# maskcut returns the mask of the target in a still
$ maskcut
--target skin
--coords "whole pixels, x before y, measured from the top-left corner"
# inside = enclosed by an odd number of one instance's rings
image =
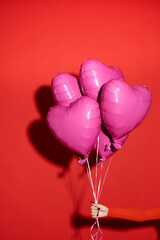
[[[110,216],[117,218],[133,221],[140,222],[152,220],[160,219],[160,207],[155,207],[157,208],[110,208],[112,214]],[[92,218],[97,218],[107,217],[109,214],[109,209],[105,206],[100,204],[96,204],[92,203],[91,210],[91,214]]]
[[[96,218],[97,217],[102,218],[103,217],[107,217],[108,213],[108,208],[105,206],[100,204],[96,204],[92,203],[91,210],[91,214],[92,218]]]

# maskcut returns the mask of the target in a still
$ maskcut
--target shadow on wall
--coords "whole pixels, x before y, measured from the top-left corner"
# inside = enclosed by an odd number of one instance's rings
[[[31,142],[34,147],[40,154],[44,156],[46,160],[50,161],[54,164],[62,166],[62,172],[59,173],[58,177],[63,177],[69,168],[70,161],[72,160],[73,152],[69,149],[63,146],[53,135],[50,131],[46,123],[46,115],[50,107],[55,106],[53,99],[50,86],[43,86],[38,89],[35,95],[35,101],[38,109],[41,115],[41,118],[31,122],[28,128],[28,134]],[[158,232],[159,236],[158,240],[160,240],[160,220],[149,221],[145,222],[134,222],[125,220],[115,219],[100,219],[100,223],[101,227],[105,227],[109,229],[127,230],[127,229],[144,227],[151,226],[155,227]],[[82,192],[77,195],[77,200],[74,195],[75,194],[75,186],[73,186],[74,190],[70,192],[72,198],[75,205],[74,210],[74,214],[72,218],[72,225],[75,230],[76,235],[77,235],[76,239],[80,239],[80,235],[79,231],[81,227],[88,226],[92,226],[94,219],[84,217],[77,214],[79,207],[79,202],[82,201],[81,196],[83,196]],[[92,151],[90,155],[90,163],[92,167],[95,163],[95,158],[96,154]],[[85,167],[78,177],[78,181],[82,182],[82,179],[86,173],[85,172]],[[69,182],[70,188],[72,188],[71,184]],[[85,187],[83,185],[82,189]]]
[[[46,115],[48,111],[51,107],[55,105],[51,91],[51,90],[50,86],[43,86],[38,89],[35,95],[35,101],[38,109],[41,115],[41,119],[39,120],[35,120],[29,125],[28,132],[29,137],[35,149],[47,159],[55,164],[62,166],[63,170],[59,175],[59,177],[62,177],[65,173],[68,168],[72,155],[75,154],[75,153],[61,144],[54,136],[49,129],[46,122]],[[96,154],[93,150],[90,155],[90,166],[92,167],[95,163]]]
[[[130,229],[134,228],[138,228],[150,226],[154,227],[158,233],[158,240],[160,240],[160,220],[156,220],[141,222],[137,222],[120,219],[100,219],[100,226],[104,228],[117,230],[121,230],[121,231]],[[94,224],[94,219],[88,218],[78,215],[74,215],[72,219],[72,225],[76,228],[78,229],[85,226],[92,226],[93,222]]]
[[[35,120],[29,125],[28,132],[29,137],[31,141],[31,142],[37,151],[41,154],[48,160],[54,163],[55,164],[62,166],[63,171],[59,174],[59,177],[62,177],[65,173],[68,167],[71,158],[73,153],[71,150],[63,146],[53,135],[50,131],[46,123],[46,115],[50,107],[54,106],[55,104],[52,96],[51,89],[49,86],[43,86],[38,89],[35,95],[35,99],[37,107],[41,115],[41,117],[39,120]]]

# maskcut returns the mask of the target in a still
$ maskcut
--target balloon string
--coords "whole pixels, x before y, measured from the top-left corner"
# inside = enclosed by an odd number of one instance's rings
[[[101,235],[100,240],[104,239],[103,238],[103,233],[101,229],[100,228],[99,221],[98,217],[97,217],[95,222],[92,226],[90,231],[92,240],[97,240],[98,234],[99,232]],[[105,181],[109,170],[112,159],[112,157],[109,162],[108,166],[106,170],[105,175],[103,179],[102,185],[100,188],[101,183],[101,179],[103,166],[103,162],[101,165],[101,171],[99,183],[97,195],[97,203],[98,203],[100,196],[101,195],[104,184]],[[92,234],[93,227],[97,224],[98,229],[96,233],[93,235]],[[95,236],[96,238],[96,239],[94,238]]]
[[[99,221],[98,217],[97,217],[93,225],[91,226],[90,231],[91,239],[93,240],[97,240],[99,232],[101,235],[100,240],[103,238],[103,233],[101,229],[100,228]],[[98,229],[94,234],[92,234],[93,228],[94,230],[95,225],[97,225]]]
[[[99,221],[97,217],[96,220],[92,226],[91,225],[90,232],[91,238],[92,240],[97,240],[98,234],[98,232],[101,232],[99,225]],[[89,163],[88,159],[86,159],[86,163],[87,163],[86,167],[88,178],[90,182],[92,189],[95,202],[96,204],[97,202],[97,197],[95,191],[95,189],[93,183],[91,172]],[[98,229],[96,233],[94,234],[92,234],[92,231],[94,227],[97,223],[97,225]],[[96,239],[95,238],[96,236]]]
[[[97,168],[98,162],[98,157],[99,143],[99,135],[97,138],[97,143],[96,156],[96,166],[95,179],[95,187],[96,197],[96,201],[97,199],[97,186],[98,172],[98,166]],[[95,202],[96,204],[98,203],[96,202]]]
[[[101,167],[100,177],[99,181],[97,194],[97,198],[99,201],[98,195],[99,197],[100,186],[101,188],[102,175],[103,164],[102,162]]]
[[[94,240],[94,236],[98,233],[97,232],[94,234],[92,234],[92,231],[94,227],[97,223],[96,220],[92,226],[91,225],[90,231],[91,239]]]
[[[101,171],[100,178],[98,186],[98,190],[97,187],[98,171],[98,158],[99,142],[99,136],[97,139],[97,143],[96,160],[96,164],[95,181],[95,188],[94,188],[91,172],[89,162],[87,159],[87,168],[88,166],[87,172],[90,183],[92,187],[94,199],[96,204],[98,204],[98,201],[97,196],[98,196],[101,183],[102,167],[101,165]],[[100,240],[103,238],[103,233],[100,228],[98,216],[95,221],[91,227],[90,230],[91,239],[93,240],[97,240],[98,239],[98,235],[100,232],[101,236]],[[92,232],[94,228],[96,224],[97,226],[97,230],[93,235]]]
[[[86,162],[87,162],[87,169],[86,167],[88,177],[92,188],[94,199],[96,203],[97,200],[95,192],[95,189],[93,183],[91,172],[89,163],[88,158]]]
[[[93,194],[94,199],[96,204],[98,204],[99,199],[102,192],[102,191],[106,177],[108,173],[112,159],[110,159],[108,166],[106,170],[105,175],[102,182],[102,177],[103,162],[102,160],[101,166],[100,177],[98,185],[97,185],[98,171],[98,165],[99,167],[98,158],[99,140],[99,136],[97,139],[96,163],[95,183],[95,188],[94,186],[91,172],[90,165],[88,159],[89,158],[85,158],[85,162],[84,160],[83,164],[86,163],[86,169],[88,177],[89,180],[92,188]],[[99,232],[101,235],[100,240],[104,239],[103,238],[103,233],[101,229],[99,223],[99,221],[98,216],[95,221],[91,227],[90,230],[91,239],[93,240],[97,240],[98,238]],[[97,230],[93,235],[92,232],[93,230],[96,225],[97,225]],[[102,183],[102,186],[101,184]],[[97,187],[98,186],[98,189]]]
[[[108,166],[106,170],[105,175],[103,179],[102,185],[99,193],[97,197],[98,202],[101,195],[104,184],[105,180],[109,170],[112,159],[112,157],[109,162]]]
[[[104,178],[103,179],[102,186],[100,187],[102,179],[101,176],[102,176],[103,162],[101,165],[101,172],[99,184],[98,189],[98,195],[95,194],[95,191],[92,178],[90,167],[88,159],[87,159],[86,163],[87,161],[87,173],[91,186],[92,186],[93,194],[95,202],[96,203],[98,203],[99,199],[101,195],[104,184],[109,170],[112,159],[113,158],[111,158],[107,167]],[[99,232],[101,235],[101,236],[99,240],[102,240],[103,238],[103,233],[101,229],[99,224],[99,220],[97,216],[96,220],[91,227],[90,230],[91,239],[93,240],[97,240]],[[92,234],[93,228],[94,230],[95,225],[97,225],[98,229],[94,234]]]
[[[100,239],[101,240],[103,237],[103,233],[100,228],[99,221],[98,217],[96,220],[97,222],[98,230],[101,234],[102,235]]]
[[[102,172],[100,172],[100,177],[98,187],[97,189],[98,172],[98,158],[99,144],[99,137],[98,135],[97,142],[97,147],[96,151],[97,149],[96,154],[96,199],[97,197],[96,201],[97,199],[96,203],[98,204],[98,195],[99,187],[101,182],[101,178]],[[98,236],[99,231],[100,232],[102,236],[101,239],[103,238],[103,234],[100,228],[98,216],[96,219],[97,226],[98,228],[96,236],[96,240],[97,240]]]

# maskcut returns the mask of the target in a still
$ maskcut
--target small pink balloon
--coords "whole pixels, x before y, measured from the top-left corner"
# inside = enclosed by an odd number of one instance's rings
[[[82,154],[87,158],[89,154],[94,145],[97,138],[99,134],[101,126],[101,120],[99,106],[97,102],[93,99],[87,96],[83,96],[74,102],[70,106],[64,107],[66,106],[59,105],[52,107],[48,112],[46,119],[49,127],[51,131],[59,141],[67,147],[76,152]]]
[[[107,66],[105,65],[101,62],[95,59],[87,59],[82,65],[80,70],[79,79],[83,94],[87,96],[89,96],[97,100],[98,98],[99,92],[102,86],[109,81],[113,79],[124,79],[122,72],[117,67]]]
[[[102,159],[102,161],[105,161],[106,160],[116,152],[120,149],[126,140],[128,136],[129,135],[126,135],[118,139],[117,139],[112,143],[111,144],[111,140],[101,129],[99,136],[99,143],[98,152]],[[97,148],[97,142],[94,147],[95,152]]]
[[[100,104],[102,118],[109,132],[114,140],[123,136],[127,134],[140,124],[148,112],[151,105],[152,97],[150,91],[146,87],[142,86],[136,86],[132,87],[128,85],[125,81],[119,80],[112,80],[103,86],[101,95]]]
[[[66,106],[70,105],[70,104],[82,96],[81,92],[80,91],[78,83],[77,78],[72,75],[65,73],[60,73],[56,74],[52,81],[51,86],[52,93],[54,100],[56,104],[60,104]]]

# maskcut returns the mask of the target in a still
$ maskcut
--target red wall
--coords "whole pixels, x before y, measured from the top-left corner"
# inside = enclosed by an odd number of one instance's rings
[[[54,139],[45,124],[45,115],[49,107],[53,105],[50,89],[50,83],[53,76],[60,71],[78,75],[81,63],[88,58],[95,58],[109,65],[117,66],[123,71],[126,81],[132,85],[137,84],[146,85],[151,91],[153,98],[152,106],[147,116],[140,126],[133,131],[121,150],[114,155],[110,169],[101,198],[101,202],[109,206],[122,207],[153,207],[160,206],[160,193],[159,189],[160,177],[160,158],[159,135],[160,131],[159,94],[160,66],[159,62],[160,48],[160,2],[155,0],[115,1],[95,0],[67,1],[42,0],[36,1],[0,0],[0,23],[1,27],[0,48],[1,55],[0,62],[0,86],[1,92],[0,96],[1,116],[0,121],[1,131],[0,188],[0,240],[33,240],[74,239],[78,240],[89,239],[89,230],[92,223],[90,219],[90,200],[93,200],[91,189],[84,169],[77,164],[77,157]],[[117,220],[106,220],[100,222],[104,235],[104,239],[128,239],[153,240],[159,237],[159,220],[147,223],[135,223]]]

